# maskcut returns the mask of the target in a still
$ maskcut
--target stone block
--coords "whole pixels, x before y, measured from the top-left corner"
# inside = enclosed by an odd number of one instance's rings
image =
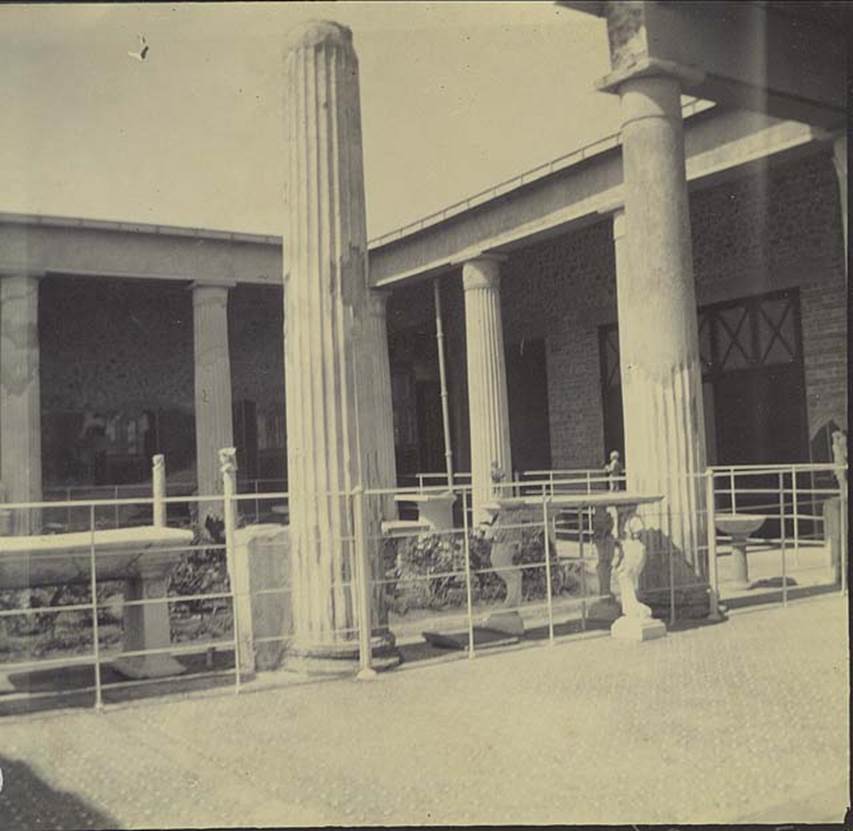
[[[495,612],[488,616],[482,625],[482,628],[499,632],[510,635],[514,637],[522,637],[525,631],[523,619],[517,611],[507,611],[503,612]]]
[[[825,548],[826,552],[824,565],[832,571],[836,581],[840,580],[841,574],[841,548],[842,544],[841,533],[841,500],[836,496],[825,501],[822,508]]]
[[[291,598],[289,590],[257,594],[262,590],[289,588],[289,527],[276,524],[260,524],[237,529],[232,580],[237,597],[236,603],[241,672],[251,674],[259,670],[275,669],[280,664],[286,644],[286,640],[257,643],[257,639],[287,635],[291,630]]]
[[[643,618],[622,616],[614,622],[611,628],[611,636],[617,639],[640,642],[665,637],[667,632],[665,624],[661,621],[653,618]]]

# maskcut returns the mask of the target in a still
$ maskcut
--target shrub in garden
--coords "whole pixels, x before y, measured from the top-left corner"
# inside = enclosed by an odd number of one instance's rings
[[[412,609],[436,610],[458,608],[466,605],[465,554],[461,534],[423,534],[415,537],[384,540],[383,556],[387,602],[391,611],[401,615]],[[505,584],[498,574],[491,571],[491,541],[482,530],[473,530],[469,536],[472,602],[499,602],[506,597]],[[519,530],[520,539],[513,561],[513,565],[538,564],[538,568],[523,569],[522,574],[522,593],[525,600],[545,599],[546,575],[544,565],[544,537],[542,528],[532,525]],[[578,581],[557,559],[555,548],[550,547],[552,595],[572,590]]]

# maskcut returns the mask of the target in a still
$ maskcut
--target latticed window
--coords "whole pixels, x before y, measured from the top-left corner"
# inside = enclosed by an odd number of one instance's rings
[[[796,456],[807,432],[803,420],[805,411],[798,292],[792,289],[705,306],[698,312],[698,341],[704,385],[706,429],[710,444],[709,459],[717,456],[716,439],[724,442],[720,454],[742,461],[748,444],[763,449],[775,460]],[[615,324],[600,327],[599,339],[605,442],[607,450],[623,448],[624,434],[621,389],[618,328]],[[789,426],[784,429],[767,421],[770,409]],[[747,438],[746,421],[751,419],[759,436]],[[787,400],[784,404],[768,404],[777,393]],[[751,415],[740,411],[751,408]],[[771,439],[779,444],[770,448]]]
[[[798,332],[798,299],[795,291],[770,294],[706,307],[700,311],[700,348],[703,370],[706,375],[735,370],[750,369],[797,362],[801,353]]]

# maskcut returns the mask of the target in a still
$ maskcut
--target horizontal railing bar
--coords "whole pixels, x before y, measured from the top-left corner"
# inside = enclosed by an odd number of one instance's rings
[[[133,650],[117,652],[101,653],[101,663],[108,663],[124,658],[166,654],[189,654],[200,651],[199,648],[213,649],[226,647],[235,648],[235,639],[228,640],[196,642],[184,645],[179,643],[171,644],[166,647],[161,647],[139,650]]]
[[[92,652],[84,655],[72,655],[62,658],[47,658],[7,664],[0,664],[0,674],[12,674],[22,670],[36,667],[43,668],[46,666],[54,666],[94,664],[96,655]]]

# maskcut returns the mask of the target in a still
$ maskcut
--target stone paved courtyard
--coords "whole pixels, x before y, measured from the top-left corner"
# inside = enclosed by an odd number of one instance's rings
[[[0,760],[4,781],[0,802],[0,828],[163,827],[248,825],[538,823],[648,823],[841,821],[849,798],[847,602],[835,594],[775,606],[738,610],[724,623],[671,632],[666,639],[640,645],[614,641],[600,632],[543,645],[401,668],[370,684],[347,679],[259,689],[249,685],[239,697],[228,693],[140,702],[97,714],[89,710],[4,719],[0,727]]]

